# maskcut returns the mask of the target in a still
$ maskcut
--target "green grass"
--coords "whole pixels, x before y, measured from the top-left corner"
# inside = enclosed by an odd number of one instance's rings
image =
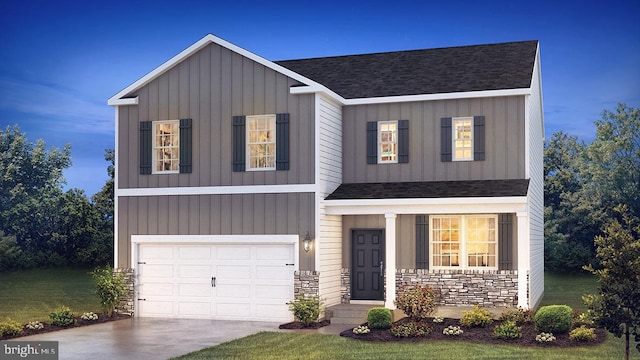
[[[7,272],[0,272],[0,321],[8,317],[21,323],[38,320],[43,321],[49,321],[49,314],[59,306],[63,305],[69,307],[77,314],[91,311],[96,312],[101,311],[99,300],[95,292],[93,280],[89,273],[93,269],[38,269],[29,271]]]
[[[263,332],[185,355],[174,359],[188,360],[205,359],[299,359],[311,360],[316,359],[454,359],[584,359],[621,359],[624,355],[624,341],[608,334],[605,342],[599,345],[562,349],[471,343],[459,341],[427,341],[415,343],[372,343],[331,335],[322,335],[310,333],[286,333]],[[588,274],[561,274],[545,273],[545,296],[541,305],[566,304],[577,310],[584,311],[585,307],[581,300],[582,294],[595,292],[597,285],[595,277]],[[631,350],[631,359],[640,359],[640,355],[632,343]]]

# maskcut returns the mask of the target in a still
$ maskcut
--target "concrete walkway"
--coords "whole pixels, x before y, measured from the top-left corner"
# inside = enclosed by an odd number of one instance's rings
[[[100,324],[17,338],[12,340],[19,341],[59,341],[59,360],[115,359],[166,359],[206,348],[263,331],[279,331],[279,323],[183,319],[130,318]]]

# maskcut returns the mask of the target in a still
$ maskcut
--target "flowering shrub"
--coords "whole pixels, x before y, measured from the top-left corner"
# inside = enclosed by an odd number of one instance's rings
[[[401,287],[399,293],[394,301],[397,308],[401,310],[414,321],[419,321],[428,317],[436,308],[440,293],[427,285],[423,286],[416,285],[416,286],[409,288]]]
[[[569,340],[582,342],[587,341],[593,341],[596,339],[595,328],[589,328],[583,325],[577,328],[576,328],[569,333]]]
[[[462,334],[464,332],[463,331],[460,327],[451,325],[442,330],[444,335],[453,336],[458,336]]]
[[[537,342],[544,343],[548,343],[553,342],[557,339],[556,338],[552,333],[548,333],[542,332],[543,333],[538,334],[535,339]]]
[[[522,324],[531,323],[533,320],[533,315],[531,310],[525,310],[521,308],[512,308],[514,309],[509,309],[501,314],[499,320],[504,322],[505,321],[513,321],[517,324]]]
[[[30,330],[39,330],[44,328],[44,325],[39,321],[33,321],[26,324],[25,327],[26,328]]]
[[[53,312],[49,315],[52,325],[59,326],[69,326],[75,323],[74,314],[69,307],[62,306],[58,308]]]
[[[94,321],[98,319],[98,315],[92,312],[86,312],[82,314],[81,319],[89,321]]]
[[[433,322],[436,323],[442,323],[444,322],[444,318],[437,316],[433,318]]]
[[[431,329],[427,323],[421,321],[417,322],[413,321],[393,325],[390,330],[393,335],[397,337],[423,337],[428,335],[431,333]]]
[[[366,326],[362,325],[353,329],[353,333],[356,334],[366,334],[370,333],[370,329]]]
[[[492,323],[492,315],[489,311],[478,306],[473,306],[473,309],[470,311],[462,311],[463,316],[460,320],[460,324],[465,327],[486,327]]]
[[[493,337],[499,339],[508,340],[520,338],[522,337],[521,327],[518,327],[514,321],[506,321],[501,324],[495,327]]]

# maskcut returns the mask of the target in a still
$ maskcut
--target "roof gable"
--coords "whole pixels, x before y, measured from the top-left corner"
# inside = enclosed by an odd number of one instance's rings
[[[481,91],[530,88],[538,42],[534,41],[517,42],[381,53],[292,60],[274,62],[323,85],[346,99],[368,98]]]

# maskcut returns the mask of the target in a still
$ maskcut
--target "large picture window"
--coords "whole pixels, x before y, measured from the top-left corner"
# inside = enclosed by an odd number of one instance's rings
[[[161,121],[153,122],[153,132],[154,136],[153,149],[153,173],[178,173],[180,161],[180,133],[179,120],[171,120],[169,121]]]
[[[453,139],[452,138],[453,148],[453,161],[468,160],[474,160],[473,155],[474,155],[473,142],[473,117],[464,117],[462,118],[453,118],[452,123],[453,129],[452,133]]]
[[[432,268],[449,269],[465,269],[472,268],[497,269],[497,217],[493,215],[463,215],[461,216],[430,216],[431,242],[431,262]]]
[[[247,116],[247,158],[248,170],[276,170],[276,115],[261,115],[259,116]]]

